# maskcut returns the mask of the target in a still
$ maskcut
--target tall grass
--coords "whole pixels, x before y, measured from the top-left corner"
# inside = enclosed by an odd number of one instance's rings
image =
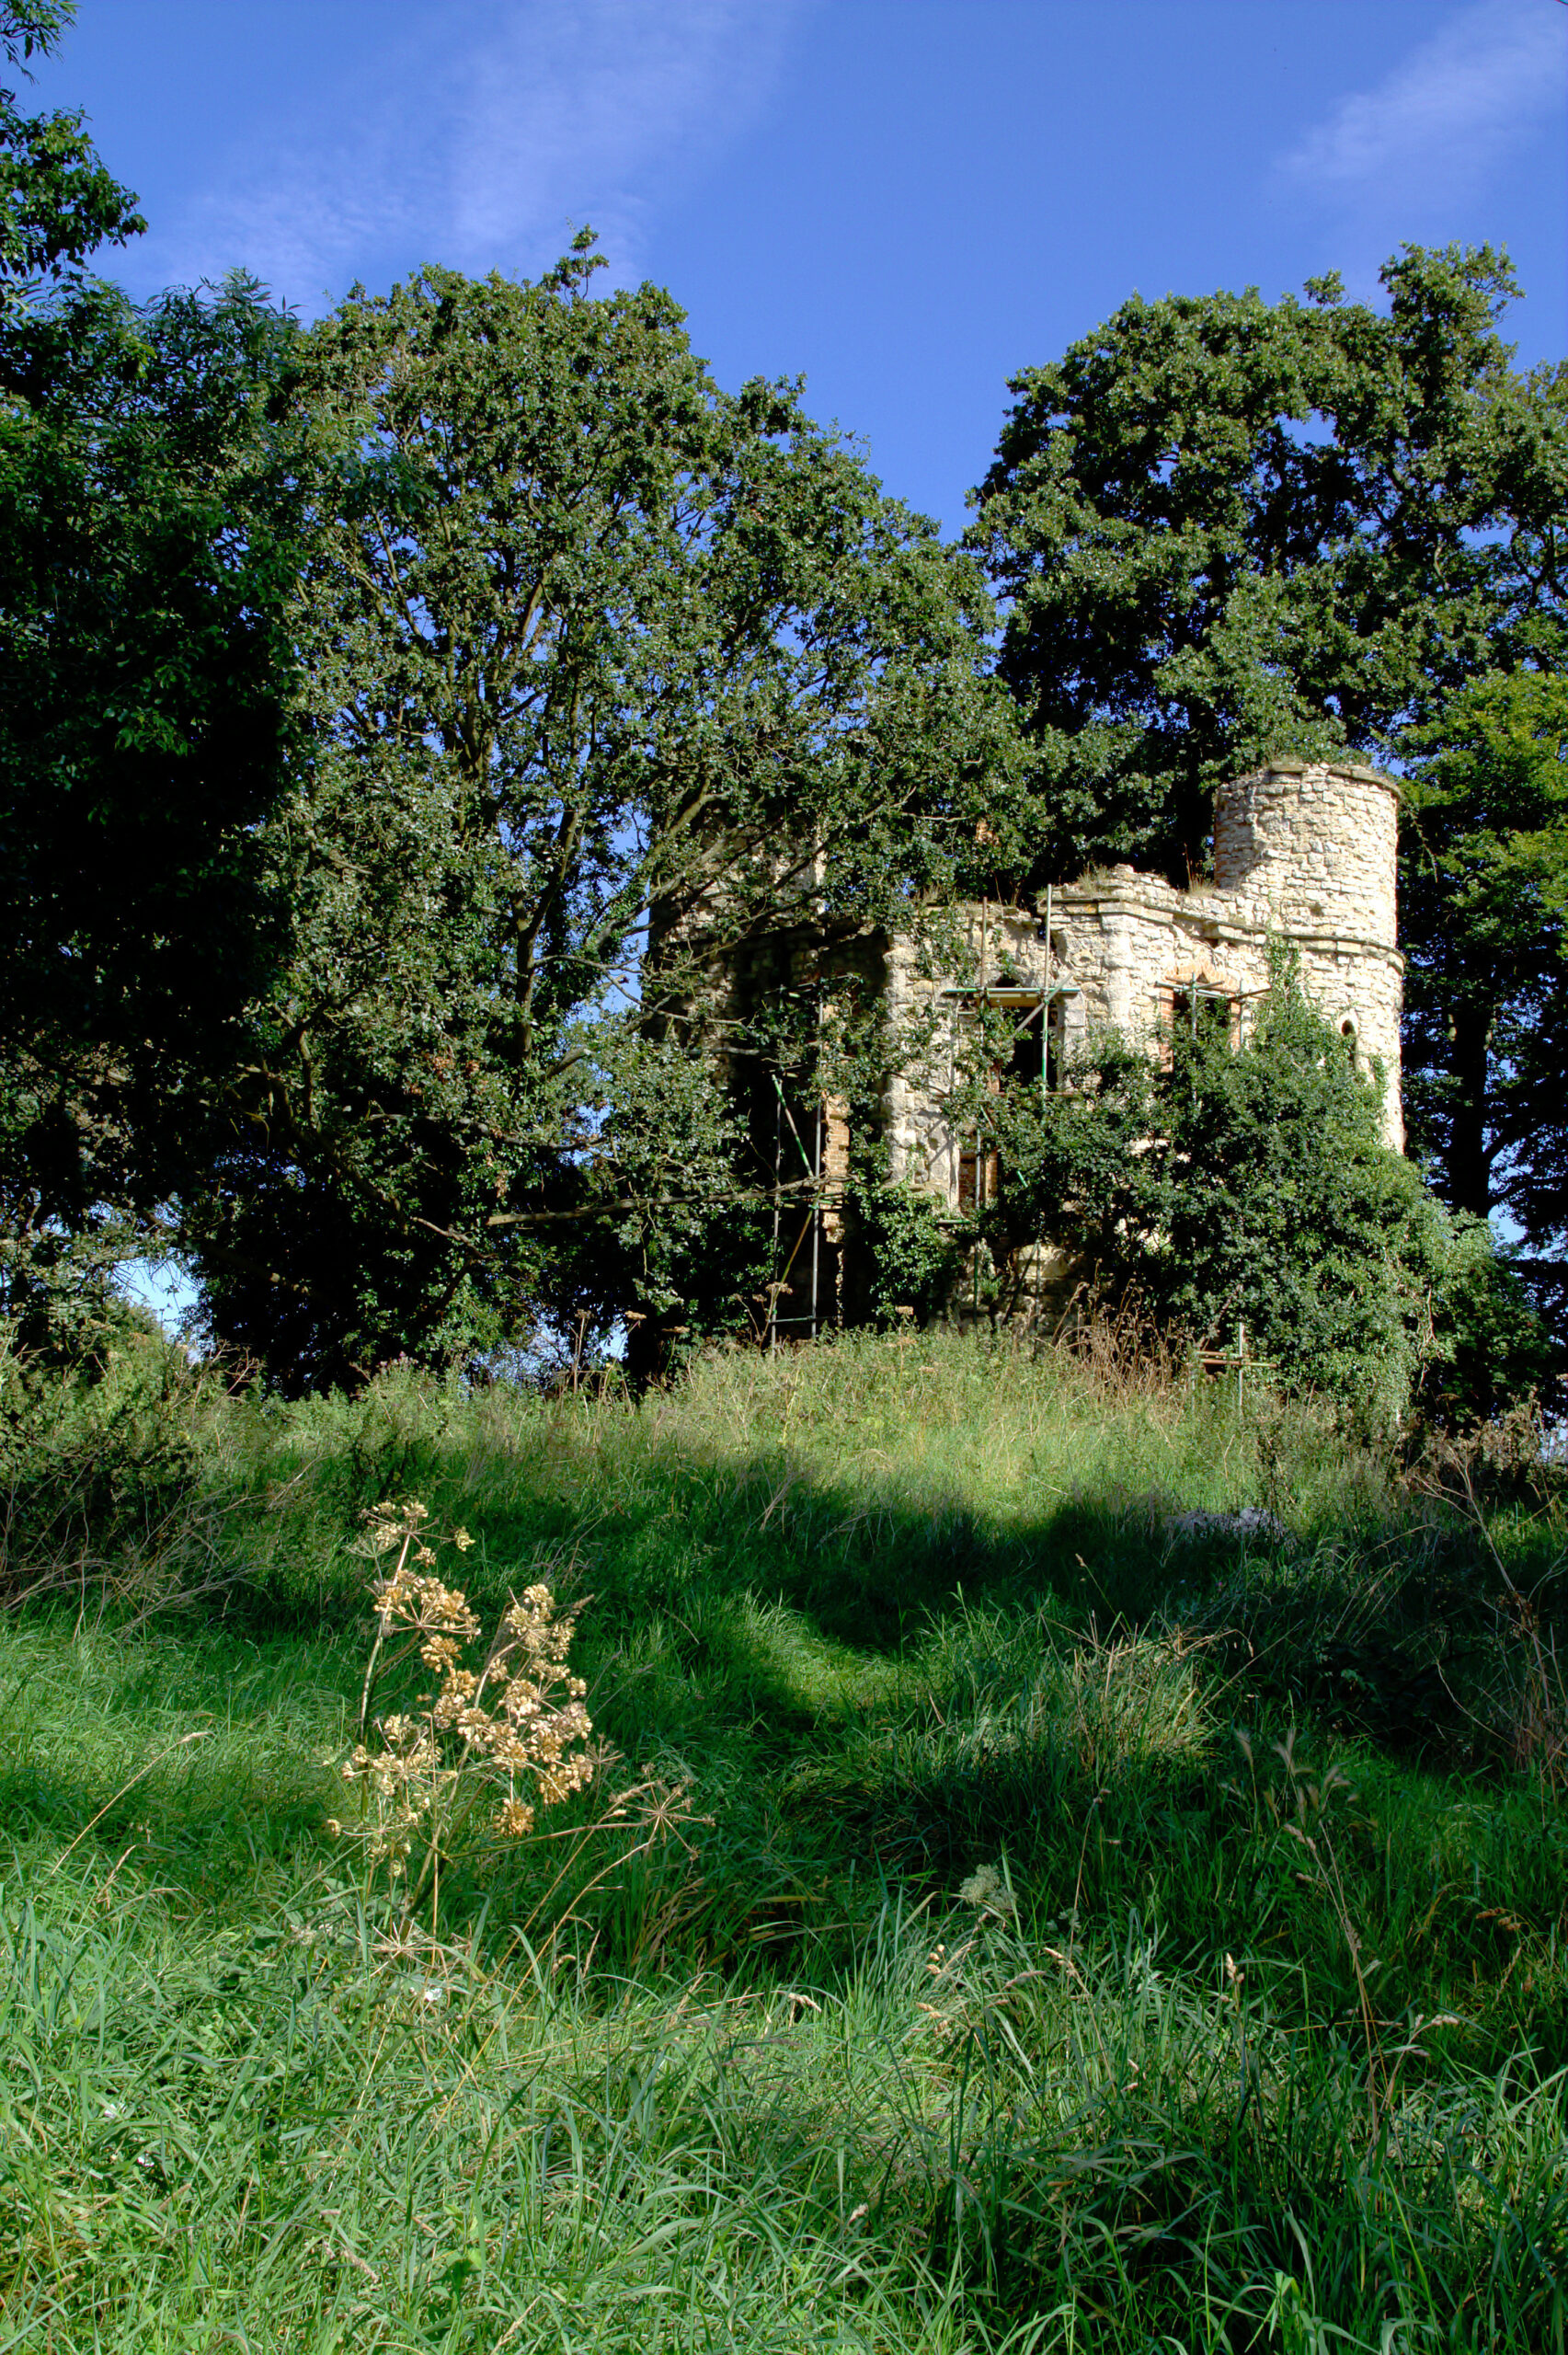
[[[276,1614],[358,1604],[360,1567],[346,1552],[360,1508],[410,1490],[479,1535],[483,1553],[467,1573],[477,1594],[488,1563],[495,1591],[536,1545],[583,1547],[624,1598],[663,1593],[700,1565],[704,1586],[745,1584],[887,1613],[886,1555],[895,1546],[910,1569],[909,1625],[956,1585],[1012,1584],[1080,1598],[1087,1607],[1127,1607],[1167,1573],[1165,1520],[1182,1506],[1219,1511],[1263,1502],[1298,1531],[1377,1521],[1391,1499],[1387,1467],[1341,1442],[1310,1413],[1276,1406],[1241,1415],[1228,1388],[1106,1386],[1063,1356],[1034,1358],[936,1333],[901,1346],[856,1338],[771,1360],[737,1352],[700,1363],[680,1391],[634,1406],[613,1391],[597,1398],[549,1398],[503,1386],[475,1393],[395,1369],[356,1400],[238,1401],[204,1435],[202,1492],[224,1499],[254,1591]]]
[[[1530,1502],[1473,1526],[1297,1410],[936,1338],[715,1361],[647,1405],[465,1393],[394,1372],[360,1401],[202,1403],[182,1496],[211,1535],[193,1611],[99,1613],[85,1553],[50,1601],[2,1623],[0,2347],[1139,2349],[1562,2347],[1568,2333],[1568,1831],[1550,1775],[1524,1766],[1495,1720],[1498,1566],[1547,1626],[1562,1540],[1555,1512]],[[415,1493],[475,1535],[462,1580],[486,1611],[540,1576],[582,1609],[573,1660],[630,1778],[690,1784],[684,1832],[657,1847],[590,1831],[591,1792],[563,1805],[573,1843],[499,1850],[444,1891],[436,1943],[395,1941],[351,1852],[330,1838],[364,1665],[366,1561],[351,1550],[366,1505]],[[108,1530],[95,1560],[124,1580],[124,1537]]]

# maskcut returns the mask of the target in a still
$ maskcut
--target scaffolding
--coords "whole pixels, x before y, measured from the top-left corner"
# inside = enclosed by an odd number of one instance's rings
[[[771,1354],[777,1350],[780,1333],[787,1328],[805,1327],[807,1338],[816,1339],[820,1325],[820,1287],[825,1203],[824,1147],[826,1136],[826,1107],[818,1095],[810,1120],[811,1143],[808,1149],[787,1097],[778,1071],[770,1072],[774,1097],[772,1279],[768,1287],[767,1343]],[[786,1127],[802,1164],[804,1184],[811,1189],[807,1213],[781,1270],[778,1258],[783,1246]],[[800,1315],[779,1315],[780,1298],[791,1289],[792,1270],[808,1237],[810,1242],[808,1305]]]
[[[1041,1104],[1066,1086],[1067,1019],[1070,1002],[1082,994],[1078,985],[1057,980],[1052,936],[1052,888],[1047,886],[1044,918],[1036,927],[1036,938],[1044,948],[1043,972],[1038,985],[1001,978],[991,982],[987,973],[989,902],[981,902],[979,980],[973,989],[950,988],[941,994],[956,1010],[1011,1012],[1014,1017],[1008,1039],[1009,1061],[1017,1065],[1019,1043],[1038,1029],[1038,1087]],[[957,1212],[960,1218],[985,1211],[1000,1195],[1001,1174],[997,1140],[989,1136],[982,1119],[977,1119],[972,1149],[957,1148]],[[980,1315],[983,1245],[977,1241],[969,1253],[973,1314]],[[993,1076],[1000,1085],[1001,1067],[993,1064]],[[1036,1312],[1040,1305],[1036,1275]]]

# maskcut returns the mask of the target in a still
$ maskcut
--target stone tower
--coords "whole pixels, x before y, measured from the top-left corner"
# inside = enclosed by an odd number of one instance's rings
[[[908,1067],[889,1071],[876,1123],[892,1178],[909,1183],[947,1213],[962,1214],[1006,1193],[1007,1169],[972,1109],[955,1120],[965,1038],[984,1013],[990,1031],[1006,1017],[994,1077],[1048,1094],[1074,1086],[1080,1053],[1111,1035],[1168,1066],[1177,1028],[1214,1027],[1240,1049],[1270,992],[1280,946],[1292,953],[1301,988],[1364,1073],[1379,1074],[1382,1135],[1402,1151],[1401,1050],[1403,963],[1396,943],[1397,782],[1367,765],[1282,755],[1218,787],[1214,802],[1214,876],[1184,888],[1122,864],[1096,869],[1025,904],[986,900],[956,908],[954,971],[933,971],[926,943],[868,925],[832,941],[807,923],[773,937],[745,960],[716,961],[706,1021],[732,1087],[746,1085],[747,1058],[718,1044],[761,990],[833,994],[849,972],[868,1004],[880,994],[891,1037],[915,1040]],[[845,1106],[790,1090],[775,1072],[755,1063],[750,1144],[775,1181],[775,1277],[767,1292],[770,1336],[807,1335],[864,1313],[870,1270],[850,1200],[851,1143]],[[1076,1271],[1059,1249],[1032,1245],[1007,1279],[1042,1316]]]
[[[1303,988],[1336,1023],[1364,1066],[1377,1063],[1384,1074],[1383,1127],[1390,1144],[1403,1150],[1400,1032],[1404,963],[1396,948],[1396,890],[1399,787],[1394,779],[1362,764],[1278,757],[1217,790],[1214,833],[1214,889],[1238,920],[1262,934],[1285,938],[1299,954]]]
[[[1368,767],[1280,758],[1224,786],[1215,795],[1214,884],[1240,908],[1250,904],[1256,921],[1298,941],[1322,936],[1387,951],[1395,948],[1398,787],[1393,780]]]

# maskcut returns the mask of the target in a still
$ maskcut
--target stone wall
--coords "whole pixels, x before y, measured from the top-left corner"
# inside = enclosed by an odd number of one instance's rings
[[[1396,939],[1395,891],[1398,787],[1370,768],[1278,760],[1220,788],[1216,797],[1214,883],[1237,915],[1297,937],[1325,935],[1392,949]]]

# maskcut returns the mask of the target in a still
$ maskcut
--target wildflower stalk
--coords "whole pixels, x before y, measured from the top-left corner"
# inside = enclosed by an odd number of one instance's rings
[[[382,1608],[377,1615],[376,1633],[368,1658],[357,1722],[357,1740],[363,1742],[374,1683],[384,1643],[394,1623],[389,1598],[397,1591],[417,1532],[417,1520],[424,1518],[427,1509],[412,1500],[405,1509],[408,1520],[402,1533],[402,1549],[391,1580],[386,1583]],[[389,1525],[372,1517],[372,1531]]]
[[[511,1841],[531,1833],[540,1809],[552,1808],[592,1780],[598,1761],[584,1748],[592,1727],[583,1704],[587,1686],[567,1668],[579,1605],[559,1610],[550,1588],[542,1582],[511,1598],[478,1671],[464,1660],[481,1627],[462,1590],[449,1588],[437,1577],[425,1506],[413,1499],[372,1509],[362,1547],[376,1558],[396,1552],[391,1573],[375,1582],[376,1625],[362,1688],[358,1742],[341,1769],[344,1780],[361,1788],[374,1812],[361,1834],[372,1862],[386,1864],[391,1881],[405,1880],[402,1918],[410,1920],[431,1891],[433,1940],[439,1924],[441,1860],[454,1852],[487,1804],[493,1830]],[[374,1693],[389,1639],[396,1628],[407,1629],[421,1661],[439,1682],[415,1712],[374,1719],[375,1743],[368,1742]],[[405,1876],[417,1839],[424,1851],[410,1881]],[[451,1541],[463,1552],[471,1542],[461,1529]]]

